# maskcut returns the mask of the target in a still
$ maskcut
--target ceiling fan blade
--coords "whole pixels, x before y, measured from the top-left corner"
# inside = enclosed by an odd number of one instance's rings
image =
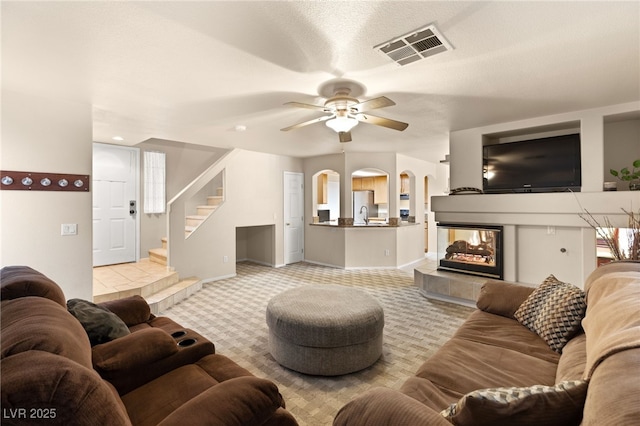
[[[408,123],[406,123],[386,118],[376,116],[369,114],[358,114],[354,117],[359,121],[365,123],[381,126],[400,131],[404,130],[408,127]]]
[[[320,105],[316,105],[297,102],[286,102],[284,105],[302,108],[317,110],[324,111],[330,111],[325,107]]]
[[[357,104],[351,106],[351,109],[357,112],[362,112],[384,107],[396,105],[394,101],[384,96],[380,97],[361,102]]]
[[[325,121],[327,120],[335,117],[335,115],[328,115],[320,117],[300,123],[287,127],[280,129],[282,131],[287,131],[295,129],[302,127],[319,122]]]
[[[351,142],[352,140],[351,133],[349,132],[340,132],[338,133],[339,137],[339,141],[342,143],[347,142]]]

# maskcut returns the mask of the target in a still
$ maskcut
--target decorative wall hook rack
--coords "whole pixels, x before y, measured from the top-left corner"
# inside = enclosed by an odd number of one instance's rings
[[[41,191],[60,191],[83,192],[88,192],[90,188],[90,176],[88,175],[49,173],[30,172],[20,171],[6,171],[2,170],[0,173],[0,190],[18,190]]]

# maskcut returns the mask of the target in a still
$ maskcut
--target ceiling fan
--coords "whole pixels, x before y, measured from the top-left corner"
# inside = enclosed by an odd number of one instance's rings
[[[333,95],[327,99],[323,106],[296,102],[288,102],[284,104],[296,107],[323,111],[326,115],[280,129],[284,132],[316,123],[325,121],[326,125],[338,133],[340,142],[352,142],[351,131],[360,122],[381,126],[400,131],[404,130],[408,127],[407,123],[369,114],[368,111],[380,108],[396,105],[391,99],[383,96],[361,102],[355,98],[358,87],[354,91],[354,85],[349,82],[337,83],[333,82]]]

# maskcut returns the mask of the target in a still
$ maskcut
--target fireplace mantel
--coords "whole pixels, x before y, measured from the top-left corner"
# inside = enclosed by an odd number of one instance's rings
[[[613,226],[623,228],[628,227],[628,217],[621,209],[638,211],[640,207],[640,191],[613,191],[608,192],[548,193],[488,194],[473,194],[442,196],[432,196],[431,206],[436,222],[500,225],[504,226],[503,241],[504,280],[536,285],[550,274],[581,287],[586,277],[597,267],[596,240],[595,232],[579,215],[587,210],[602,224],[606,216]]]
[[[584,227],[588,226],[578,215],[586,210],[597,218],[608,217],[614,226],[623,227],[627,226],[627,217],[621,209],[637,211],[640,207],[640,191],[613,191],[611,192],[531,193],[505,194],[475,194],[436,196],[431,198],[431,207],[437,221],[464,223],[475,223],[498,224]]]

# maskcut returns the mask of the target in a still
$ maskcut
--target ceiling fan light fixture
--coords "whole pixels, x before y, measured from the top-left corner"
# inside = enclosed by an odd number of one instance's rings
[[[348,132],[358,124],[358,120],[357,119],[345,116],[339,116],[326,121],[326,126],[332,129],[337,133],[344,132]]]

